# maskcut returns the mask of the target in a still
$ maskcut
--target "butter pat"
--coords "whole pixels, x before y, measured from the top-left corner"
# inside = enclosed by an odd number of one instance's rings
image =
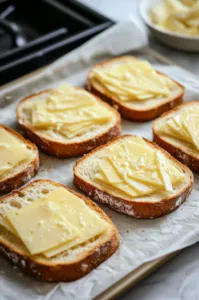
[[[98,66],[93,69],[93,79],[92,77],[93,82],[102,85],[108,95],[113,96],[124,102],[131,101],[144,101],[155,98],[160,97],[168,97],[175,84],[167,77],[157,73],[148,62],[136,60],[131,61],[126,61],[110,66]]]

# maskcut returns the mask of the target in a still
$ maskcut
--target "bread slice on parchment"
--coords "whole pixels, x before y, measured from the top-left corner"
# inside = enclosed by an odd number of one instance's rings
[[[0,148],[0,155],[2,160],[0,168],[0,172],[3,163],[10,165],[13,158],[13,154],[18,158],[15,164],[10,168],[9,166],[7,169],[0,173],[0,193],[4,193],[12,191],[14,189],[16,189],[25,183],[37,173],[39,168],[39,156],[37,147],[18,133],[10,128],[4,125],[0,124],[0,129],[1,133],[0,140],[2,144]],[[6,159],[1,152],[5,143],[7,138],[10,139],[7,146],[11,147],[11,152],[8,148],[6,151]],[[27,156],[23,157],[24,156],[19,157],[15,151],[20,151],[21,146],[25,148]],[[14,150],[13,149],[12,145],[19,147]],[[12,154],[12,149],[14,152]],[[11,157],[8,156],[11,155]]]
[[[74,182],[77,187],[87,195],[93,199],[107,205],[111,208],[120,212],[136,218],[154,218],[162,216],[174,210],[184,202],[191,191],[193,183],[193,174],[187,167],[175,159],[167,152],[155,144],[146,140],[142,139],[141,143],[145,143],[145,147],[149,147],[150,151],[158,152],[158,156],[163,156],[166,160],[165,165],[172,164],[172,168],[176,167],[179,173],[174,173],[173,177],[177,179],[179,174],[181,177],[181,181],[177,180],[172,189],[165,190],[164,188],[152,190],[154,185],[159,182],[161,184],[162,181],[167,180],[165,174],[165,178],[161,178],[162,170],[160,176],[158,171],[158,176],[152,177],[151,173],[155,165],[149,164],[148,171],[144,175],[136,173],[138,164],[142,163],[142,159],[141,155],[138,160],[131,156],[130,160],[130,164],[133,164],[133,173],[131,173],[133,179],[138,179],[130,186],[141,189],[137,195],[127,193],[130,185],[126,184],[122,187],[117,184],[117,183],[121,184],[124,180],[123,175],[127,176],[126,173],[131,166],[126,158],[121,154],[121,162],[120,167],[117,168],[116,174],[109,179],[111,173],[110,164],[105,167],[101,162],[108,157],[110,163],[115,161],[114,160],[115,153],[109,152],[113,149],[119,146],[126,147],[129,142],[133,142],[139,153],[144,153],[145,151],[140,144],[140,138],[132,135],[124,135],[107,144],[96,149],[79,160],[74,167]],[[99,170],[104,173],[108,180],[105,181],[101,179],[99,181]],[[136,145],[135,139],[139,139],[139,146]],[[145,159],[150,155],[147,151]],[[119,154],[124,151],[119,148]],[[118,180],[118,168],[120,177]],[[116,161],[118,161],[118,156],[116,156]],[[107,170],[108,173],[103,172]],[[147,192],[148,189],[151,193]],[[115,182],[116,184],[111,184]]]
[[[82,133],[76,135],[70,138],[54,129],[40,129],[34,127],[31,121],[31,112],[33,105],[42,103],[49,98],[54,90],[46,90],[29,96],[20,101],[17,108],[17,115],[18,121],[24,130],[28,138],[32,141],[44,152],[49,155],[55,156],[61,158],[65,158],[79,156],[90,151],[98,146],[106,143],[107,142],[120,135],[121,129],[121,121],[119,113],[113,108],[99,99],[99,98],[83,90],[84,89],[75,89],[80,93],[87,93],[90,98],[92,97],[93,101],[99,106],[99,110],[103,109],[110,113],[110,119],[106,123],[100,124],[95,124],[90,128]],[[80,101],[81,99],[77,100]]]
[[[161,76],[160,80],[166,79],[172,86],[170,92],[166,96],[157,94],[156,97],[150,97],[145,100],[137,100],[134,96],[130,97],[129,101],[123,101],[116,92],[112,93],[104,84],[95,77],[95,70],[102,72],[111,70],[112,74],[111,75],[114,80],[118,80],[114,74],[114,68],[125,64],[127,65],[139,62],[140,63],[144,62],[132,56],[124,56],[112,59],[107,61],[101,62],[97,64],[89,71],[87,79],[88,79],[88,90],[95,94],[103,100],[107,102],[117,109],[123,118],[133,121],[148,121],[153,119],[159,116],[163,113],[180,104],[183,102],[184,87],[164,74],[159,72],[155,72]],[[123,93],[125,88],[126,80],[124,80],[121,85],[122,93]],[[148,82],[147,88],[150,88],[152,83]],[[114,91],[118,89],[117,84],[114,88]],[[142,84],[141,78],[139,78],[140,83]],[[125,77],[129,74],[124,73]],[[149,68],[149,65],[143,67]],[[159,85],[160,91],[162,89]]]
[[[0,236],[0,252],[14,264],[19,267],[25,272],[41,280],[58,282],[59,281],[72,281],[80,278],[88,273],[108,258],[115,252],[119,245],[119,239],[117,230],[106,214],[94,203],[87,198],[73,191],[69,190],[61,184],[48,180],[36,180],[24,187],[2,198],[0,204],[0,223],[5,212],[10,209],[17,208],[19,209],[45,196],[49,193],[61,187],[71,192],[85,202],[91,210],[98,214],[100,218],[108,223],[108,229],[99,235],[85,242],[49,258],[39,254],[31,256],[21,240],[0,224],[1,231]]]
[[[154,122],[153,127],[153,132],[154,142],[169,152],[173,156],[180,161],[186,165],[192,170],[199,173],[199,101],[191,101],[183,104],[171,110],[164,114]],[[186,124],[180,125],[174,133],[174,135],[167,132],[167,124],[176,118],[183,117],[184,113],[187,113],[188,120],[185,120]],[[194,127],[190,127],[192,123]],[[172,126],[172,124],[169,125]]]

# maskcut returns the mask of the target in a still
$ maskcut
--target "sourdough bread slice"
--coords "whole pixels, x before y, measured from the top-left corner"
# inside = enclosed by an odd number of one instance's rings
[[[31,109],[33,104],[37,103],[42,103],[50,94],[52,90],[46,90],[39,93],[31,95],[21,100],[17,107],[17,116],[19,124],[21,125],[29,139],[35,143],[42,151],[49,155],[55,156],[61,158],[65,158],[79,156],[90,151],[98,146],[106,143],[107,142],[120,135],[121,129],[121,124],[120,116],[117,111],[110,106],[106,104],[97,97],[93,95],[94,99],[99,103],[105,107],[111,112],[112,116],[108,123],[102,124],[96,124],[93,129],[79,136],[74,137],[69,139],[65,136],[64,136],[53,130],[46,130],[36,129],[32,126],[31,121]]]
[[[117,190],[109,189],[104,185],[94,180],[94,177],[97,172],[100,160],[107,155],[107,147],[127,141],[133,137],[132,135],[124,135],[107,144],[96,149],[79,160],[74,167],[74,183],[87,195],[95,200],[107,205],[113,209],[136,218],[154,218],[162,216],[174,210],[183,203],[191,191],[193,183],[193,174],[187,167],[176,160],[168,153],[153,143],[146,140],[144,141],[151,147],[160,150],[162,154],[166,156],[176,166],[184,173],[184,181],[174,187],[174,190],[169,195],[165,191],[157,192],[151,194],[138,197],[134,197],[118,194]]]
[[[108,68],[119,64],[126,63],[139,60],[135,57],[131,56],[124,56],[112,59],[107,61],[101,62],[97,64],[92,68],[88,74],[88,90],[95,94],[103,100],[107,102],[117,109],[123,118],[133,121],[148,121],[153,119],[159,116],[163,113],[180,104],[183,102],[184,88],[180,84],[173,80],[174,86],[169,97],[165,98],[164,97],[160,97],[152,99],[149,99],[145,101],[132,101],[126,102],[122,101],[117,97],[113,95],[108,95],[106,90],[100,83],[93,80],[93,69],[97,67]],[[169,77],[166,75],[159,72],[158,73],[167,77]]]
[[[30,154],[29,158],[22,161],[12,168],[12,169],[5,172],[1,175],[0,176],[0,193],[6,193],[11,191],[14,189],[16,189],[24,184],[38,172],[39,166],[39,155],[37,147],[18,133],[6,126],[0,124],[0,129],[3,129],[16,138],[18,142],[25,146],[28,150]]]
[[[50,258],[46,258],[41,255],[37,255],[31,256],[26,249],[21,241],[3,227],[1,227],[0,242],[0,252],[15,265],[20,267],[23,271],[44,281],[72,281],[80,278],[88,273],[113,254],[119,246],[119,239],[117,230],[106,214],[94,203],[85,197],[73,191],[68,190],[80,198],[103,219],[110,225],[107,230],[103,234]],[[0,207],[0,219],[7,209],[20,208],[33,202],[43,197],[52,191],[60,187],[65,187],[58,183],[48,180],[36,180],[17,191],[12,192],[10,195],[1,198]]]
[[[181,112],[186,108],[197,106],[199,109],[199,102],[197,101],[191,101],[183,104],[175,108],[164,114],[154,122],[153,127],[153,138],[155,143],[156,143],[167,151],[173,156],[180,161],[186,165],[192,170],[196,172],[199,172],[199,151],[194,147],[190,144],[186,142],[164,134],[160,132],[159,127],[164,124],[167,120],[173,117]]]

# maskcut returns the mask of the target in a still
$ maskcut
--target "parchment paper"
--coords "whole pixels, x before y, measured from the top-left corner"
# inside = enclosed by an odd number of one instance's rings
[[[194,190],[184,204],[179,207],[176,211],[158,219],[152,220],[137,220],[113,211],[104,206],[100,205],[114,222],[119,231],[121,242],[120,249],[109,259],[85,277],[72,283],[44,283],[23,274],[4,259],[0,257],[0,300],[16,299],[25,300],[50,300],[91,299],[114,283],[126,274],[145,262],[191,245],[199,240],[199,175],[195,174]],[[18,130],[15,112],[17,101],[26,95],[62,83],[66,81],[76,85],[85,85],[87,71],[95,62],[125,53],[129,53],[148,60],[158,69],[168,74],[186,87],[185,100],[199,100],[199,85],[197,79],[191,74],[178,67],[165,65],[150,55],[145,47],[147,40],[144,32],[140,31],[131,20],[113,27],[59,60],[40,73],[11,86],[0,90],[0,122]],[[73,176],[72,169],[76,159],[59,160],[40,153],[41,166],[38,174],[35,178],[45,178],[55,180],[75,189],[72,183]],[[150,139],[152,138],[151,122],[143,123],[137,123],[122,121],[122,133],[134,133]]]

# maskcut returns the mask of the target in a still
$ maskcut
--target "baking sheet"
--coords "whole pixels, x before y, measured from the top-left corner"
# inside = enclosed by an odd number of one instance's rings
[[[195,175],[194,189],[187,201],[174,212],[161,218],[153,220],[137,220],[113,211],[104,206],[100,205],[112,219],[119,231],[121,242],[120,249],[109,259],[85,277],[72,283],[44,283],[22,274],[20,270],[11,266],[6,260],[0,257],[0,280],[1,300],[14,299],[35,299],[39,300],[56,299],[91,299],[103,291],[124,276],[144,263],[188,246],[199,240],[199,175]],[[135,37],[136,24],[128,22],[115,26],[86,44],[62,58],[46,69],[27,78],[0,91],[0,119],[2,123],[18,130],[15,114],[16,104],[22,97],[45,88],[55,86],[65,81],[77,85],[84,85],[86,81],[86,74],[90,67],[98,61],[125,53],[129,53],[148,60],[159,70],[168,74],[186,87],[185,100],[194,100],[199,99],[199,86],[196,78],[189,73],[176,66],[169,66],[160,59],[151,56],[151,52],[145,47],[146,37],[139,32],[141,38]],[[76,159],[61,160],[49,157],[41,153],[40,155],[41,165],[39,173],[35,178],[48,178],[62,183],[73,189],[72,181],[73,177],[72,168]],[[134,133],[152,139],[151,123],[137,123],[122,121],[123,133]]]

